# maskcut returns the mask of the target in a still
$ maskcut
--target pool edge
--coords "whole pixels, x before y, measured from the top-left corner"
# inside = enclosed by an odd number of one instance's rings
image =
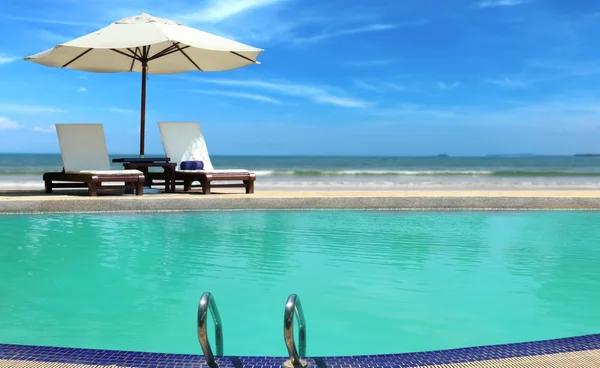
[[[387,366],[394,367],[417,367],[476,362],[501,359],[539,356],[596,350],[600,350],[600,334],[536,341],[432,351],[394,354],[343,356],[311,357],[306,359],[312,367],[357,367]],[[159,366],[164,367],[185,366],[206,366],[203,355],[155,353],[94,349],[72,348],[26,345],[0,344],[0,360],[26,361],[91,365],[147,368]],[[225,356],[215,358],[219,367],[230,368],[253,367],[257,368],[266,367],[272,368],[281,366],[287,359],[286,357],[257,357]]]
[[[92,198],[84,197],[64,197],[6,198],[0,199],[0,214],[84,212],[169,212],[215,210],[253,210],[346,209],[446,211],[491,210],[600,210],[600,197],[560,197],[484,196],[382,196],[378,197],[358,196],[336,197],[321,196],[311,197],[253,197],[252,195],[228,197],[193,195],[172,195],[141,197],[117,196]]]

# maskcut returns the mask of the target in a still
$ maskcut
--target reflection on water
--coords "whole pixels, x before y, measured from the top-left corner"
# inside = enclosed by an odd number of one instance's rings
[[[282,333],[283,306],[290,292],[301,295],[308,322],[308,353],[314,355],[365,354],[426,350],[541,339],[600,332],[600,316],[596,313],[600,292],[600,247],[600,212],[474,212],[434,213],[353,211],[269,212],[235,212],[22,216],[0,217],[0,342],[187,353],[200,353],[195,330],[195,313],[200,293],[210,290],[216,297],[224,323],[225,353],[241,355],[285,355]]]

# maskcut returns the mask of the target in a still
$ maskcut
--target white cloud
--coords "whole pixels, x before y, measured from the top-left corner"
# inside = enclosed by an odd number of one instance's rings
[[[44,133],[52,133],[56,131],[55,129],[55,125],[53,124],[51,124],[46,127],[41,127],[37,126],[32,128],[32,131]]]
[[[392,121],[413,120],[425,124],[458,124],[468,126],[532,126],[557,127],[572,126],[575,121],[577,125],[589,123],[598,124],[600,116],[600,103],[587,96],[582,98],[570,96],[566,94],[553,99],[534,101],[530,100],[524,101],[495,101],[485,105],[479,104],[423,105],[400,104],[391,108],[375,109],[367,111],[375,117]]]
[[[295,39],[294,42],[299,43],[307,43],[321,41],[327,39],[350,35],[391,30],[396,28],[399,26],[396,24],[373,24],[364,26],[344,29],[333,32],[327,32],[312,36],[308,37],[300,37]]]
[[[315,99],[318,103],[329,104],[344,107],[358,108],[362,108],[366,107],[370,105],[368,102],[356,99],[336,97],[334,96],[322,95],[324,96],[317,96]]]
[[[124,114],[135,114],[140,112],[135,110],[123,108],[111,107],[112,108],[108,108],[108,111],[113,113]]]
[[[258,101],[265,102],[273,104],[281,104],[281,101],[267,96],[256,94],[247,93],[239,92],[219,91],[209,90],[187,90],[187,91],[195,93],[211,95],[217,95],[229,97],[248,99]]]
[[[599,60],[594,59],[586,60],[558,59],[533,59],[526,62],[529,67],[539,70],[551,72],[554,77],[558,75],[569,76],[585,76],[599,74],[600,72]]]
[[[356,15],[349,7],[336,8],[335,13],[325,9],[332,7],[328,3],[306,6],[299,0],[173,0],[169,2],[154,0],[137,1],[129,0],[126,5],[115,1],[112,7],[104,6],[102,11],[105,19],[109,13],[112,20],[143,11],[199,28],[205,31],[250,44],[257,47],[265,47],[273,44],[303,42],[303,37],[311,35],[305,31],[309,28],[327,31],[328,35],[317,35],[309,38],[321,39],[341,36],[347,34],[378,31],[377,27],[387,27],[391,25],[379,24],[381,18],[373,13]],[[410,26],[423,23],[423,21],[409,22],[392,25],[395,26]],[[374,24],[361,26],[358,22],[369,22]]]
[[[379,80],[375,81],[369,81],[369,82],[361,80],[355,80],[354,83],[357,87],[367,90],[379,93],[404,91],[408,88],[400,84],[393,82],[389,82],[387,81],[383,82]]]
[[[78,90],[78,92],[86,92],[87,90],[87,88],[85,87],[80,87]]]
[[[56,113],[61,113],[66,111],[62,109],[54,107],[33,105],[19,104],[0,104],[0,112],[8,112],[18,114],[33,114]]]
[[[9,55],[2,53],[0,53],[0,65],[11,63],[21,58],[18,57]]]
[[[54,44],[59,44],[64,43],[72,39],[77,38],[77,36],[69,36],[65,35],[55,32],[43,29],[36,29],[31,33],[36,37]]]
[[[191,26],[195,26],[205,31],[250,44],[257,47],[264,47],[266,43],[273,44],[294,39],[296,29],[316,21],[312,18],[304,15],[309,9],[301,9],[290,13],[287,4],[298,3],[298,0],[208,0],[199,2],[200,6],[181,6],[176,8],[186,9],[185,13],[162,12],[168,18]]]
[[[244,80],[222,79],[201,79],[198,81],[220,85],[229,86],[233,86],[266,90],[285,95],[307,98],[315,102],[333,105],[343,107],[364,107],[370,104],[367,101],[334,95],[331,88],[326,87],[297,84],[286,82],[271,82],[259,80]]]
[[[13,130],[22,128],[22,125],[21,125],[15,121],[4,117],[0,117],[0,131],[5,130]]]
[[[440,81],[439,83],[438,81],[438,87],[445,90],[457,88],[459,85],[460,87],[460,82],[456,81],[450,84],[445,83]]]
[[[0,15],[0,19],[1,18],[23,22],[33,23],[50,24],[81,27],[101,26],[101,24],[90,22],[75,21],[71,21],[59,19],[42,18],[34,17],[28,17],[5,15]]]
[[[200,23],[203,22],[214,23],[218,23],[228,19],[229,18],[240,15],[243,13],[270,6],[286,0],[211,0],[209,5],[196,12],[194,12],[178,16],[182,19]]]
[[[487,81],[488,83],[503,87],[510,88],[523,88],[529,86],[530,83],[527,82],[522,80],[509,78],[508,79],[507,77],[502,79],[492,80]]]
[[[389,65],[397,62],[397,59],[390,58],[388,59],[379,59],[363,60],[351,61],[346,63],[345,65],[353,67],[375,67]]]
[[[477,3],[477,6],[480,8],[506,7],[511,6],[515,6],[524,4],[529,2],[531,0],[485,0]]]

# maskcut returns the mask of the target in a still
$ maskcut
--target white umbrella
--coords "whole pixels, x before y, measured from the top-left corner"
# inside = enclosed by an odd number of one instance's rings
[[[260,63],[256,60],[263,50],[221,37],[168,20],[154,17],[145,13],[139,15],[122,19],[99,30],[24,59],[47,66],[75,69],[85,71],[106,73],[117,72],[142,72],[140,156],[144,155],[146,81],[146,74],[172,74],[193,71],[224,71]]]

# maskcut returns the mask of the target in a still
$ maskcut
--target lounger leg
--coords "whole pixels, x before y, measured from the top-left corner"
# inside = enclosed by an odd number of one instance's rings
[[[190,190],[191,188],[191,186],[192,182],[188,180],[184,180],[183,183],[184,187],[184,191],[186,192]]]
[[[253,194],[254,192],[254,179],[249,179],[251,180],[244,180],[245,187],[246,191],[246,194]]]
[[[45,180],[45,193],[52,193],[52,181],[50,180]]]
[[[210,181],[203,181],[201,182],[203,194],[210,194],[211,192],[211,185]]]
[[[136,184],[136,196],[140,196],[143,195],[143,191],[144,183],[143,181],[137,181]]]
[[[169,176],[170,180],[170,185],[171,183],[169,190],[172,194],[173,193],[176,191],[175,186],[176,183],[175,178],[175,170],[170,170]]]
[[[133,194],[135,187],[135,183],[133,182],[126,182],[125,184],[125,188],[124,193],[127,194]]]
[[[91,196],[97,196],[97,192],[96,183],[90,182],[86,184],[88,185],[88,195]]]

